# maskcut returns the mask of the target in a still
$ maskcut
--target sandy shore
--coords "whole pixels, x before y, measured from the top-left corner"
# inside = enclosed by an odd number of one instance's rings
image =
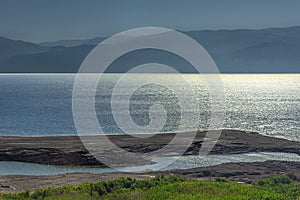
[[[27,189],[43,188],[50,186],[72,185],[87,182],[97,182],[103,180],[113,179],[122,176],[129,176],[137,178],[149,178],[159,174],[171,175],[172,174],[179,174],[189,179],[208,179],[216,177],[226,177],[232,180],[246,182],[250,182],[267,176],[289,172],[293,172],[300,177],[300,163],[296,162],[272,161],[267,162],[247,163],[233,163],[223,164],[211,167],[206,167],[182,170],[174,170],[162,172],[157,172],[141,173],[137,174],[133,173],[117,173],[95,174],[81,173],[57,175],[53,176],[18,176],[14,175],[6,176],[0,176],[0,192],[15,192]],[[34,163],[60,165],[103,165],[92,157],[78,138],[79,137],[0,137],[0,161],[18,161]],[[300,143],[291,141],[263,136],[253,132],[249,132],[230,130],[224,130],[219,140],[211,152],[211,154],[227,154],[253,152],[276,152],[295,153],[300,155]],[[167,144],[175,135],[174,134],[159,134],[152,137],[143,139],[126,136],[111,136],[110,139],[120,147],[133,152],[148,152],[158,149]],[[204,138],[206,132],[199,132],[191,145],[185,153],[185,155],[193,155],[198,153]],[[149,164],[149,159],[141,160],[141,164]],[[171,155],[177,155],[175,150]]]
[[[266,162],[246,163],[233,163],[223,164],[215,166],[182,170],[175,170],[160,172],[138,173],[109,173],[101,174],[79,173],[75,173],[50,176],[22,176],[18,175],[0,176],[0,193],[13,192],[17,192],[29,189],[32,190],[39,188],[56,187],[67,185],[75,185],[88,182],[98,182],[104,180],[111,180],[120,177],[131,177],[139,179],[153,178],[155,176],[159,174],[168,175],[173,175],[175,174],[180,175],[189,180],[201,180],[214,179],[217,177],[225,177],[229,180],[248,183],[270,176],[284,174],[290,171],[300,178],[300,162],[271,161]]]
[[[82,166],[87,165],[103,165],[93,157],[86,149],[78,137],[74,136],[64,136],[62,137],[0,137],[0,161],[17,161],[33,163],[56,165],[78,165]],[[300,155],[300,142],[289,141],[287,140],[268,137],[252,132],[248,132],[232,130],[224,130],[216,144],[210,153],[213,154],[227,154],[253,152],[274,152],[295,153]],[[119,147],[132,152],[150,152],[161,148],[169,143],[173,139],[174,135],[172,132],[168,134],[158,134],[152,137],[146,138],[138,138],[127,135],[120,135],[110,136],[110,140],[114,142]],[[202,144],[206,132],[199,132],[196,136],[192,144],[184,154],[185,155],[197,155]],[[149,164],[150,160],[144,159],[146,160],[139,160],[140,164]],[[109,155],[109,153],[115,150],[107,148],[104,153]],[[106,143],[101,144],[101,138],[97,137],[101,147],[105,147]],[[177,155],[176,148],[173,152],[168,152],[168,155]],[[185,134],[181,132],[180,137],[185,138]]]

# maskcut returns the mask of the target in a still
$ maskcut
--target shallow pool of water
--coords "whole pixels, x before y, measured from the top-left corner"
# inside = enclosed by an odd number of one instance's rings
[[[111,168],[87,167],[61,166],[45,165],[28,163],[18,162],[0,162],[0,175],[32,175],[36,176],[43,175],[54,175],[68,173],[97,173],[116,172],[120,171],[141,172],[147,170],[159,170],[182,169],[187,169],[191,168],[213,166],[225,163],[252,162],[263,162],[268,160],[289,161],[293,161],[300,162],[300,156],[296,154],[289,153],[263,152],[258,153],[247,153],[241,154],[219,155],[209,155],[205,157],[199,156],[184,156],[178,157],[174,156],[166,157],[159,157],[152,160],[157,163],[152,165],[148,165],[131,167],[125,167],[113,169]],[[162,169],[161,166],[162,166],[171,161],[175,161],[170,165]]]

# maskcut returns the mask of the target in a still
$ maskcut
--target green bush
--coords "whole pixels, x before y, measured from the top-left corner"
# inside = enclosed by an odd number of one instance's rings
[[[216,181],[188,181],[179,176],[158,176],[152,179],[139,180],[131,178],[119,178],[115,180],[92,183],[81,184],[77,186],[66,186],[55,188],[36,189],[34,192],[26,191],[16,194],[4,194],[0,196],[0,199],[8,199],[21,200],[26,199],[37,200],[41,199],[50,200],[58,199],[65,200],[72,199],[79,200],[84,199],[88,200],[101,199],[169,199],[251,199],[300,199],[300,186],[299,182],[294,181],[295,177],[290,174],[285,176],[276,176],[258,181],[258,182],[251,185],[227,181],[227,179],[221,178],[217,178]]]
[[[215,181],[220,182],[228,182],[226,178],[219,177],[215,179],[217,180]]]
[[[275,176],[270,178],[269,178],[258,181],[258,185],[263,186],[267,186],[271,187],[276,186],[282,184],[290,184],[292,180],[291,180],[289,176]]]

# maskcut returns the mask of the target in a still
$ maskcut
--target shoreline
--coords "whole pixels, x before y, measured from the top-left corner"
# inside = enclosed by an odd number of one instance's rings
[[[71,173],[48,176],[37,176],[15,175],[4,175],[0,176],[0,193],[15,193],[27,190],[34,191],[35,189],[51,187],[56,187],[72,185],[76,185],[84,183],[93,183],[108,180],[113,180],[122,177],[129,177],[139,179],[148,179],[153,178],[158,175],[170,176],[173,175],[179,175],[188,180],[214,180],[217,178],[226,178],[226,180],[249,184],[258,180],[276,175],[281,175],[289,173],[293,173],[296,177],[300,178],[300,162],[276,161],[267,161],[265,162],[241,163],[230,163],[222,164],[210,167],[202,167],[190,169],[177,170],[161,171],[153,172],[131,173],[119,172],[99,174],[87,173]]]
[[[98,182],[104,180],[111,180],[120,177],[131,177],[139,179],[151,178],[157,175],[180,175],[189,180],[208,179],[214,179],[217,177],[225,177],[229,180],[247,183],[250,183],[259,179],[275,175],[291,172],[300,177],[300,162],[283,161],[247,162],[234,163],[228,163],[207,167],[201,167],[189,169],[176,169],[165,171],[133,173],[117,172],[99,174],[87,173],[71,173],[47,176],[3,175],[0,176],[0,193],[23,191],[27,189],[32,190],[39,188],[52,187],[57,187],[65,185],[75,185],[87,182]],[[9,136],[0,136],[0,161],[12,161],[32,163],[52,165],[91,166],[105,167],[98,161],[86,150],[79,137],[75,136],[53,136],[31,137]],[[254,132],[249,132],[234,130],[223,130],[221,135],[218,141],[210,153],[214,155],[235,154],[254,152],[271,152],[294,153],[300,156],[300,142],[293,141],[265,136]],[[173,138],[175,133],[167,133],[163,134],[158,134],[149,138],[137,138],[126,135],[109,135],[110,140],[120,147],[133,152],[149,152],[160,148],[167,143]],[[206,132],[198,132],[193,142],[183,155],[197,155],[202,144]],[[150,160],[146,158],[139,163],[142,164],[149,164]],[[169,152],[174,156],[178,152]],[[185,133],[180,133],[182,137]]]
[[[0,161],[12,161],[51,165],[89,166],[105,166],[91,155],[82,143],[78,136],[41,136],[33,137],[11,136],[0,136]],[[259,134],[255,132],[250,132],[234,130],[223,130],[216,144],[210,153],[215,155],[247,153],[252,152],[271,152],[294,153],[300,155],[300,142],[277,138],[270,137]],[[165,133],[158,134],[148,138],[139,138],[128,135],[118,135],[96,136],[102,147],[107,147],[105,143],[101,144],[101,137],[107,137],[118,147],[131,152],[148,153],[159,149],[168,144],[173,138],[176,133]],[[183,155],[198,155],[200,149],[204,139],[206,132],[198,132],[192,143]],[[122,160],[122,163],[129,166],[133,164],[146,165],[152,163],[151,158],[146,157],[133,163],[127,160]],[[161,154],[160,156],[175,156],[180,154],[175,150],[172,152],[168,152],[168,155]],[[117,149],[108,147],[102,155],[106,154]],[[185,138],[185,133],[178,133],[179,137]],[[180,143],[177,147],[180,148]]]

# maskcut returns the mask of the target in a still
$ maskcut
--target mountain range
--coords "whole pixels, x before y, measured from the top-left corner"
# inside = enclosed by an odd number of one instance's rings
[[[295,27],[279,28],[270,28],[255,30],[244,29],[232,30],[221,30],[185,31],[181,31],[201,44],[208,52],[217,64],[220,72],[225,73],[300,73],[300,26]],[[35,43],[18,40],[12,40],[4,37],[0,37],[0,73],[70,73],[77,72],[81,63],[87,55],[97,44],[106,39],[105,37],[97,37],[92,39],[82,40],[65,40],[49,42]],[[148,49],[132,52],[121,57],[114,62],[107,72],[123,72],[128,70],[133,66],[150,62],[156,62],[170,65],[182,73],[193,73],[194,69],[184,60],[170,53],[157,50]]]

